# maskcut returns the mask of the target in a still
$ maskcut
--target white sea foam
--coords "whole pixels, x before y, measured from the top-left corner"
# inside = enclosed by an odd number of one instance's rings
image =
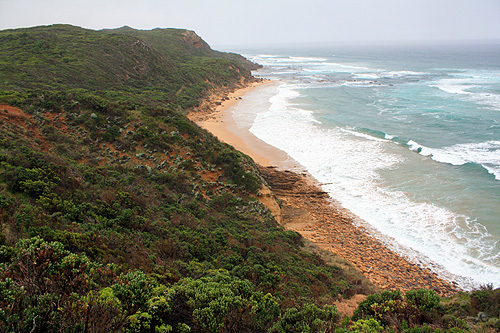
[[[320,70],[316,69],[312,69],[304,67],[303,66],[302,71],[309,72],[321,72]]]
[[[257,114],[251,130],[257,137],[287,152],[290,156],[301,164],[320,182],[326,184],[322,187],[345,207],[368,223],[380,233],[393,239],[404,248],[413,250],[405,253],[418,253],[418,261],[432,260],[438,266],[437,270],[445,277],[451,274],[465,288],[470,288],[473,284],[490,283],[500,286],[500,269],[494,262],[499,250],[495,240],[482,225],[464,215],[453,213],[448,210],[426,202],[414,202],[405,193],[382,187],[379,170],[396,168],[403,160],[401,155],[390,153],[388,147],[394,145],[388,140],[381,139],[359,133],[353,130],[319,127],[315,122],[314,114],[293,104],[293,98],[299,96],[299,92],[291,85],[281,85],[277,94],[270,99],[271,107],[267,110],[262,110]],[[427,152],[426,148],[412,141],[409,146],[416,151],[419,147],[424,154],[436,152]]]
[[[371,68],[364,66],[359,66],[350,64],[342,63],[330,62],[327,61],[316,64],[317,68],[318,68],[325,72],[331,72],[356,73],[363,73],[378,72],[383,71],[375,68]]]
[[[351,134],[351,135],[363,138],[368,140],[375,141],[384,142],[388,142],[388,140],[378,138],[367,134],[355,131],[354,129],[338,128],[339,131]]]
[[[412,71],[389,71],[383,73],[384,76],[393,77],[416,76],[419,76],[428,75],[431,73]]]
[[[325,58],[313,57],[300,57],[292,56],[289,58],[291,61],[302,62],[323,62],[329,60]]]
[[[283,56],[277,55],[263,54],[259,54],[257,55],[252,57],[264,58],[278,58]],[[253,56],[250,55],[244,55],[245,57],[250,58]]]
[[[256,56],[246,56],[251,60],[257,62],[271,64],[299,64],[297,63],[304,64],[309,64],[313,65],[316,64],[321,63],[328,60],[324,58],[312,57],[304,57],[274,56],[270,56],[258,55]]]
[[[410,150],[415,151],[419,153],[424,156],[429,156],[432,154],[432,150],[431,149],[421,145],[416,142],[412,140],[409,140],[407,144],[408,145]],[[463,163],[459,162],[458,165]]]
[[[487,78],[475,76],[467,76],[463,77],[446,78],[430,84],[431,87],[436,87],[441,90],[448,93],[457,95],[461,98],[465,98],[473,102],[496,110],[500,110],[500,95],[492,92],[482,92],[472,91],[476,88],[480,88],[482,84],[488,83],[492,78]]]
[[[436,87],[446,92],[453,94],[464,94],[469,95],[473,93],[467,91],[467,90],[475,87],[475,85],[471,84],[473,80],[469,78],[447,78],[439,80],[436,84],[431,84],[431,86]]]
[[[355,77],[372,79],[376,79],[379,77],[377,73],[381,73],[385,71],[381,69],[367,67],[354,64],[331,62],[327,58],[313,57],[297,57],[254,55],[245,55],[251,60],[266,66],[276,66],[280,67],[302,65],[302,70],[307,71],[311,71],[325,73],[351,73]]]
[[[352,76],[357,79],[367,79],[376,80],[380,78],[381,76],[380,74],[374,73],[354,73]]]
[[[378,83],[373,81],[361,80],[356,80],[352,81],[344,81],[342,82],[342,86],[359,87],[364,87],[362,88],[371,87],[375,87],[386,86],[388,85]]]
[[[457,144],[452,146],[441,148],[431,148],[423,146],[412,140],[407,143],[410,150],[416,151],[420,154],[426,156],[431,156],[433,160],[454,165],[462,165],[468,163],[473,163],[482,165],[490,173],[494,175],[497,180],[500,180],[500,141],[490,141],[478,143],[473,143]]]
[[[283,75],[287,75],[299,73],[299,71],[295,69],[283,70],[283,68],[280,68],[281,71],[275,71],[274,70],[273,75],[278,76]]]

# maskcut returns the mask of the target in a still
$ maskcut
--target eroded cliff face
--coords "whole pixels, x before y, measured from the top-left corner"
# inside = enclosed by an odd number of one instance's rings
[[[209,45],[199,36],[193,31],[189,30],[186,30],[183,34],[183,38],[184,42],[197,48],[210,49]]]

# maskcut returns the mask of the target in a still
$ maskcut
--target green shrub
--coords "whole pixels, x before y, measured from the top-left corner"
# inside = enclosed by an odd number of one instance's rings
[[[384,291],[380,293],[369,295],[366,299],[359,303],[358,308],[354,311],[353,316],[354,320],[362,319],[368,316],[373,317],[375,316],[375,312],[373,309],[373,304],[381,305],[379,304],[384,304],[390,301],[397,302],[402,302],[403,300],[402,293],[398,290],[393,291]]]
[[[175,123],[177,126],[178,131],[182,134],[195,135],[199,132],[198,131],[194,124],[193,124],[187,120],[183,119],[178,119]]]
[[[271,332],[281,333],[288,332],[332,332],[338,325],[340,316],[335,307],[326,305],[321,309],[316,305],[311,303],[307,303],[298,309],[294,307],[288,308],[285,312],[274,325],[270,331]]]
[[[73,254],[63,249],[62,243],[54,242],[47,242],[38,236],[33,238],[20,240],[14,247],[14,253],[9,264],[9,277],[1,276],[0,283],[0,316],[5,314],[4,318],[0,318],[0,331],[31,331],[35,328],[39,331],[53,331],[65,326],[73,326],[72,317],[73,310],[71,296],[88,293],[90,286],[91,274],[98,266],[84,256]],[[9,300],[8,304],[4,302],[5,296]],[[1,289],[9,287],[9,291]]]
[[[0,263],[9,263],[15,255],[16,253],[13,247],[8,246],[4,245],[0,245]]]
[[[0,194],[0,210],[9,211],[13,208],[14,200],[12,197],[8,197],[2,194]],[[0,244],[2,244],[1,241]]]
[[[193,324],[203,331],[210,332],[251,330],[260,331],[270,326],[271,322],[279,312],[279,306],[277,301],[271,294],[265,295],[254,291],[253,285],[248,281],[232,276],[226,271],[212,271],[209,276],[198,279],[185,278],[173,286],[174,297],[172,317],[179,316],[181,312],[185,312],[186,307],[191,308]],[[190,317],[185,317],[180,321],[189,325]],[[170,323],[174,326],[178,323]]]
[[[110,142],[114,142],[120,136],[119,127],[115,125],[114,125],[109,128],[103,134],[103,139],[106,141]]]
[[[383,331],[383,328],[381,324],[376,320],[372,318],[368,318],[370,319],[361,319],[357,320],[354,324],[350,326],[349,330],[353,332],[368,333],[374,333]]]
[[[419,289],[417,290],[411,290],[406,293],[405,297],[408,304],[416,308],[422,312],[430,312],[435,310],[439,307],[440,298],[435,291],[426,289]]]
[[[153,295],[153,291],[157,286],[157,282],[153,279],[149,277],[141,271],[138,270],[132,271],[120,275],[118,279],[118,283],[114,284],[111,288],[115,297],[118,299],[126,314],[130,316],[134,314],[141,309],[145,309],[148,302]]]
[[[493,290],[493,288],[490,284],[490,286],[485,286],[479,289],[474,291],[470,293],[471,306],[478,312],[485,312],[492,316],[496,317],[500,315],[500,289]]]

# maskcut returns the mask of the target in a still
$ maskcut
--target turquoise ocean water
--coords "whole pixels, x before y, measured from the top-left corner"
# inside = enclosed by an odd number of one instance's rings
[[[234,110],[235,121],[250,122],[250,131],[264,141],[283,150],[303,166],[322,184],[324,190],[362,220],[373,232],[389,246],[414,260],[431,267],[443,277],[453,280],[466,289],[489,283],[500,288],[500,44],[346,47],[332,46],[273,49],[269,48],[236,50],[265,67],[255,72],[256,76],[276,80],[278,84],[265,86],[250,93]]]

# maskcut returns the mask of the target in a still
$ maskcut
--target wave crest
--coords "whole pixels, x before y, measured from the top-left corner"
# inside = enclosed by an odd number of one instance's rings
[[[493,140],[479,143],[473,143],[457,144],[452,146],[441,148],[431,148],[421,145],[411,139],[407,144],[410,150],[415,151],[424,156],[430,156],[434,161],[456,165],[463,165],[467,163],[473,163],[481,165],[490,173],[494,175],[497,180],[500,180],[500,141]]]

